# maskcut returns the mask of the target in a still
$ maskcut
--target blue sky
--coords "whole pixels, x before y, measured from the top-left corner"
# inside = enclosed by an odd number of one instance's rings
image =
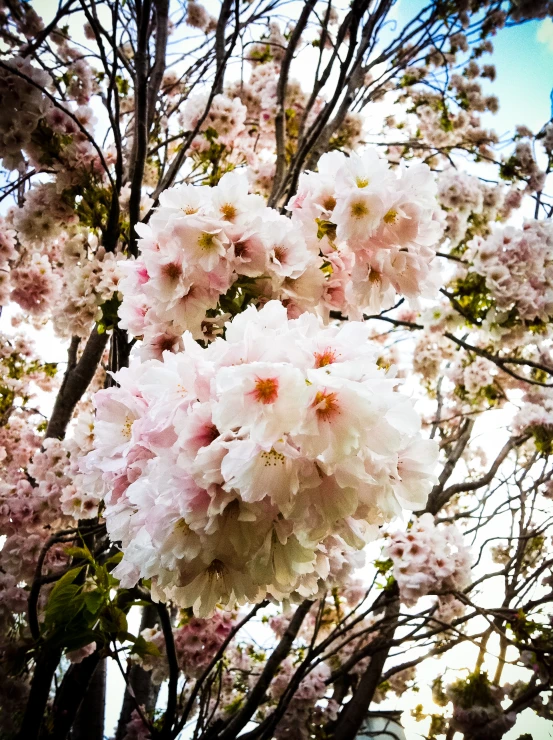
[[[493,118],[496,131],[501,134],[512,128],[518,123],[525,124],[537,132],[551,116],[551,106],[550,95],[553,88],[553,23],[549,21],[533,21],[520,26],[502,29],[493,40],[494,50],[492,58],[497,70],[497,79],[492,86],[500,101],[500,112]]]
[[[525,124],[535,132],[539,131],[551,116],[550,94],[553,87],[553,22],[548,19],[544,21],[532,21],[509,28],[503,28],[491,39],[494,46],[494,54],[483,57],[483,63],[495,63],[497,72],[497,81],[486,86],[486,91],[497,96],[500,102],[500,111],[495,115],[485,115],[484,124],[495,129],[499,135],[512,131],[517,124]],[[422,0],[400,0],[396,7],[395,12],[400,28],[420,11],[427,4]]]

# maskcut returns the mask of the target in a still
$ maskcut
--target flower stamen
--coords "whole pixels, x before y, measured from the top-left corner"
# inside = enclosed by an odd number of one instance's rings
[[[256,401],[265,404],[271,404],[275,402],[278,396],[278,390],[279,384],[277,378],[257,378],[253,394]]]

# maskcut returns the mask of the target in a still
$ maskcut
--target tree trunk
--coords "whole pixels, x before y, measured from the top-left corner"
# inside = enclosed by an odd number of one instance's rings
[[[52,680],[61,657],[61,650],[45,648],[37,657],[29,695],[20,731],[16,740],[34,740],[38,738],[42,723],[46,713]]]
[[[382,642],[382,649],[375,652],[350,701],[343,709],[329,738],[333,740],[355,740],[365,718],[375,692],[381,681],[382,672],[390,650],[390,642],[393,637],[397,624],[400,609],[397,582],[393,588],[386,596],[386,605],[383,620],[383,626],[376,639]]]
[[[153,711],[157,699],[158,689],[151,681],[151,671],[145,671],[141,666],[133,664],[128,672],[128,679],[135,698],[126,689],[116,732],[115,740],[122,740],[125,734],[126,727],[137,704],[145,708],[147,712]],[[157,610],[154,605],[149,605],[143,608],[140,631],[154,626],[158,620]]]
[[[76,716],[91,685],[93,676],[101,661],[99,652],[95,652],[80,663],[71,665],[65,674],[56,696],[53,711],[53,728],[51,732],[43,732],[41,737],[45,739],[50,738],[57,740],[66,740],[74,724]],[[97,737],[90,734],[85,736],[90,739]],[[102,706],[101,716],[104,710]]]
[[[103,740],[104,736],[105,712],[106,686],[106,659],[102,659],[94,673],[77,714],[71,736],[72,740]]]

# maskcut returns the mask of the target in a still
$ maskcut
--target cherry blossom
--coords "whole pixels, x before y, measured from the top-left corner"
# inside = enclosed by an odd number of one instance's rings
[[[162,193],[159,207],[147,226],[140,226],[141,259],[120,266],[126,274],[117,288],[124,295],[120,311],[120,326],[144,338],[144,355],[160,357],[162,351],[179,345],[179,337],[186,329],[197,339],[203,339],[210,327],[209,316],[217,311],[223,318],[225,309],[279,296],[296,306],[308,308],[316,304],[317,294],[321,292],[324,275],[316,269],[322,265],[322,259],[310,250],[294,228],[290,220],[265,206],[260,196],[249,194],[247,178],[240,173],[227,173],[213,189],[181,186]],[[301,279],[312,269],[319,277],[312,286]]]
[[[123,542],[124,557],[116,573],[129,586],[140,576],[152,577],[156,593],[193,609],[200,617],[211,613],[216,603],[256,601],[268,593],[316,592],[329,573],[324,538],[337,537],[344,550],[361,547],[378,524],[400,512],[403,505],[412,508],[423,505],[431,483],[435,444],[420,439],[418,418],[406,397],[397,392],[397,381],[375,367],[366,324],[323,327],[319,318],[307,313],[290,321],[282,304],[273,300],[257,312],[252,306],[227,325],[226,336],[203,349],[186,333],[183,352],[164,354],[162,360],[134,361],[116,376],[119,386],[97,393],[94,449],[83,461],[82,470],[91,476],[90,488],[105,496],[106,520],[111,536]],[[413,455],[408,450],[412,444],[419,446]]]
[[[550,259],[553,231],[549,221],[526,221],[522,229],[509,226],[502,229],[496,229],[486,240],[478,239],[472,243],[471,248],[475,271],[485,278],[486,286],[492,295],[495,303],[491,318],[494,323],[502,325],[511,310],[515,309],[522,320],[530,322],[537,320],[546,322],[553,312],[552,268]]]
[[[343,259],[346,266],[351,255],[341,311],[356,320],[365,312],[372,312],[391,306],[397,292],[413,300],[422,295],[430,295],[438,281],[434,249],[442,233],[436,198],[436,184],[426,165],[417,164],[396,174],[375,150],[368,149],[361,155],[353,154],[349,157],[336,152],[322,155],[317,172],[301,175],[298,192],[291,203],[292,218],[300,227],[309,245],[314,248],[318,246],[329,260],[329,273],[333,274],[337,254]]]
[[[432,514],[426,513],[414,520],[411,527],[405,532],[394,532],[384,550],[393,562],[393,572],[399,586],[402,601],[408,606],[414,606],[420,597],[441,590],[462,590],[470,583],[471,555],[464,543],[461,532],[453,525],[437,527]]]
[[[7,65],[20,74],[11,74],[5,69],[0,70],[0,99],[2,103],[0,119],[0,154],[3,160],[3,166],[9,170],[17,169],[23,165],[23,151],[31,141],[31,137],[39,122],[52,105],[42,93],[40,88],[49,84],[51,79],[47,72],[34,66],[29,58],[15,57],[8,60]]]
[[[80,715],[66,734],[78,734],[91,702],[102,718],[101,695],[102,671],[80,681],[94,663],[121,664],[128,685],[116,734],[129,740],[190,733],[199,739],[254,734],[283,739],[354,735],[361,715],[384,699],[403,710],[425,658],[475,645],[476,668],[444,691],[441,676],[433,684],[434,714],[412,711],[424,734],[504,735],[524,707],[550,717],[548,514],[553,475],[551,205],[546,183],[553,166],[553,125],[534,131],[522,124],[500,137],[487,125],[499,102],[489,87],[496,76],[491,36],[528,19],[548,16],[548,2],[431,8],[393,20],[386,7],[377,23],[367,3],[224,3],[212,18],[213,3],[123,3],[107,18],[65,2],[45,21],[23,0],[0,6],[4,61],[0,61],[0,155],[5,169],[0,226],[0,303],[7,324],[0,336],[0,735],[37,738]],[[526,679],[500,688],[506,666]],[[132,617],[140,608],[146,629],[134,630]],[[39,331],[44,359],[27,338]],[[493,663],[493,683],[482,671]]]

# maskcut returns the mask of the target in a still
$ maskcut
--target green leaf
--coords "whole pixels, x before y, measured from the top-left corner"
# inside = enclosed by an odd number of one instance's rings
[[[330,221],[323,219],[315,219],[318,227],[317,232],[317,238],[320,240],[326,235],[329,239],[331,243],[336,239],[336,224]]]
[[[86,629],[76,629],[62,635],[61,643],[66,650],[69,651],[75,650],[90,644],[92,642],[98,642],[98,634],[92,630]]]
[[[91,614],[96,615],[100,610],[105,600],[105,595],[103,591],[99,590],[92,591],[86,592],[83,595],[83,600],[86,608]]]
[[[104,331],[112,329],[118,323],[118,311],[121,302],[116,294],[106,301],[101,305],[102,317],[99,324],[103,327]]]
[[[70,570],[56,583],[49,597],[45,613],[45,626],[51,626],[60,622],[69,622],[79,612],[83,605],[82,598],[79,597],[82,586],[74,584],[75,580],[83,570],[83,566]]]
[[[102,565],[95,564],[95,574],[96,580],[100,588],[101,588],[105,591],[108,591],[110,587],[110,579],[109,574],[106,567]]]
[[[223,707],[226,714],[232,715],[236,714],[243,704],[244,702],[244,696],[238,696],[232,701],[227,705]]]
[[[393,561],[390,559],[383,560],[378,559],[374,563],[375,568],[377,569],[379,573],[383,574],[387,574],[393,567]]]
[[[100,621],[102,629],[109,634],[116,635],[120,633],[128,633],[128,628],[126,614],[119,608],[112,604],[107,606],[100,616]]]
[[[105,565],[117,565],[122,560],[123,556],[123,552],[119,551],[112,556],[107,560],[105,561]]]
[[[139,656],[140,657],[145,657],[146,655],[150,655],[156,657],[160,657],[161,655],[160,651],[154,643],[145,640],[145,638],[141,635],[134,639],[134,644],[130,652]]]
[[[82,547],[73,546],[66,548],[66,553],[70,556],[76,558],[87,560],[89,562],[94,562],[93,557],[89,550],[86,546]]]

